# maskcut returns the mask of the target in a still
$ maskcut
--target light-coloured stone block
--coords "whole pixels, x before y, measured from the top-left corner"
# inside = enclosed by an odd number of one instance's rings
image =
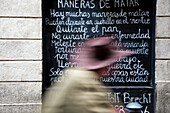
[[[168,0],[157,0],[157,16],[170,16],[170,1]]]
[[[156,75],[155,78],[156,76],[156,81],[170,81],[170,60],[157,60],[156,63]]]
[[[156,22],[156,37],[170,37],[170,17],[157,17]]]
[[[19,0],[1,0],[0,7],[0,16],[19,16],[34,17],[40,17],[41,15],[41,0],[21,0],[23,1]]]
[[[0,62],[0,81],[42,81],[42,62],[40,61],[9,61],[5,62]]]
[[[156,42],[156,58],[167,59],[169,59],[170,57],[170,39],[157,39]]]
[[[42,58],[42,41],[40,40],[0,40],[0,60],[41,60]]]
[[[1,106],[0,104],[0,113],[41,113],[41,106],[39,105],[40,106],[36,105],[31,105],[25,106],[27,105],[22,105],[18,106],[17,104],[17,106],[13,105],[7,106]]]
[[[31,18],[0,18],[0,38],[26,38],[41,39],[42,35],[42,21],[41,19]]]
[[[41,103],[41,95],[42,83],[40,82],[10,82],[8,83],[0,83],[0,104],[5,104],[22,103]]]
[[[169,104],[170,106],[170,82],[168,83],[159,82],[158,84],[157,82],[157,94],[156,109],[156,113],[169,113],[170,109]]]

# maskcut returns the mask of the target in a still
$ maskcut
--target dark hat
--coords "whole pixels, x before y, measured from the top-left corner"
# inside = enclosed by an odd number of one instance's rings
[[[102,68],[107,66],[117,61],[114,60],[116,60],[130,55],[133,53],[130,51],[126,51],[118,50],[118,47],[111,45],[112,38],[110,37],[97,37],[99,38],[91,39],[85,42],[85,45],[82,49],[81,47],[81,52],[77,55],[79,55],[79,59],[74,60],[74,62],[76,62],[80,63],[80,68],[82,68],[88,70],[93,70]]]

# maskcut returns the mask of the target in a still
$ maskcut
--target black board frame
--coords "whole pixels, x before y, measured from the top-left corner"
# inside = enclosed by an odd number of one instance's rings
[[[152,46],[151,50],[152,48],[151,55],[152,59],[151,60],[151,82],[152,82],[150,86],[142,86],[143,88],[153,88],[153,95],[154,93],[153,98],[154,98],[153,103],[153,113],[155,113],[156,100],[155,102],[156,95],[155,88],[156,90],[155,81],[155,38],[156,40],[155,35],[156,19],[156,2],[158,1],[154,0],[153,1],[153,7],[152,5],[153,10],[152,19],[153,17],[152,23],[153,21],[152,30],[152,37],[153,37],[151,41],[152,41]],[[46,43],[45,34],[46,36],[45,29],[45,11],[44,13],[45,7],[45,1],[48,1],[46,0],[42,0],[42,44],[43,52],[42,50],[43,63],[42,72],[43,70],[42,79],[42,94],[44,94],[44,93],[48,88],[50,86],[46,84],[50,82],[46,79],[47,74],[46,69],[47,69],[47,65],[48,61],[46,59],[46,54],[50,54],[46,47]],[[126,88],[128,87],[132,89],[136,88],[141,87],[141,86],[133,86],[135,87],[131,86],[132,87],[126,86]],[[109,88],[113,88],[112,86]]]

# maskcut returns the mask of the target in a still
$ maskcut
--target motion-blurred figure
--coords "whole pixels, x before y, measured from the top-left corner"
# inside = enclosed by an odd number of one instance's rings
[[[115,63],[115,60],[120,58],[125,57],[131,54],[131,52],[127,51],[120,51],[116,49],[118,47],[112,46],[110,45],[111,41],[111,38],[107,37],[97,37],[99,38],[89,40],[85,42],[85,47],[81,48],[81,52],[77,55],[79,55],[79,59],[72,60],[72,62],[76,62],[80,63],[80,67],[78,68],[69,68],[64,70],[64,75],[61,75],[65,77],[65,82],[59,83],[55,83],[50,89],[45,96],[42,107],[42,113],[117,113],[114,109],[110,109],[111,105],[107,99],[106,92],[108,91],[104,88],[101,87],[105,85],[98,80],[101,75],[102,77],[101,72],[106,69],[107,66],[113,63]]]

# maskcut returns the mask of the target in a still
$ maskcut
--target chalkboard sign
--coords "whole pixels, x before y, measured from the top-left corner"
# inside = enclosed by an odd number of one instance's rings
[[[143,106],[142,111],[141,113],[155,113],[154,108],[154,102],[155,104],[154,95],[154,89],[151,87],[143,88],[139,87],[141,88],[112,88],[113,92],[106,92],[107,98],[111,104],[112,102],[113,104],[112,103],[112,107],[118,111],[118,113],[126,113],[127,110],[125,106],[129,103],[132,102],[138,102],[139,104]],[[117,103],[116,105],[113,103]]]
[[[46,1],[48,0],[43,0],[43,41],[43,89],[45,89],[55,82],[61,82],[65,79],[56,77],[63,73],[62,69],[79,65],[75,62],[69,62],[68,59],[76,59],[79,57],[72,53],[77,53],[82,50],[74,47],[83,47],[85,41],[91,38],[95,38],[101,36],[109,36],[114,38],[114,40],[111,44],[134,52],[136,53],[128,57],[122,59],[118,59],[116,64],[109,65],[108,70],[102,73],[111,77],[105,78],[100,77],[100,80],[110,86],[154,86],[154,78],[155,46],[155,9],[156,5],[155,0],[54,0]],[[68,54],[72,54],[69,57]]]
[[[74,60],[80,58],[73,53],[78,53],[82,50],[80,48],[84,46],[84,42],[90,39],[105,36],[110,36],[113,40],[110,45],[116,46],[120,49],[123,48],[129,51],[133,51],[135,53],[133,55],[120,59],[115,60],[117,63],[109,65],[106,72],[105,70],[102,74],[109,77],[104,78],[100,76],[100,81],[106,84],[108,88],[112,88],[114,92],[105,92],[108,94],[108,100],[113,97],[109,97],[110,93],[120,98],[124,105],[131,101],[134,101],[134,99],[144,106],[142,113],[154,113],[155,105],[155,74],[155,24],[156,12],[155,14],[156,6],[156,0],[52,0],[48,1],[46,0],[42,0],[42,8],[43,36],[43,92],[52,84],[55,82],[63,82],[65,78],[62,76],[58,77],[58,75],[63,74],[63,69],[69,67],[75,67],[79,65],[77,62],[70,62],[68,59]],[[123,105],[121,106],[117,106],[117,110],[122,111]]]

